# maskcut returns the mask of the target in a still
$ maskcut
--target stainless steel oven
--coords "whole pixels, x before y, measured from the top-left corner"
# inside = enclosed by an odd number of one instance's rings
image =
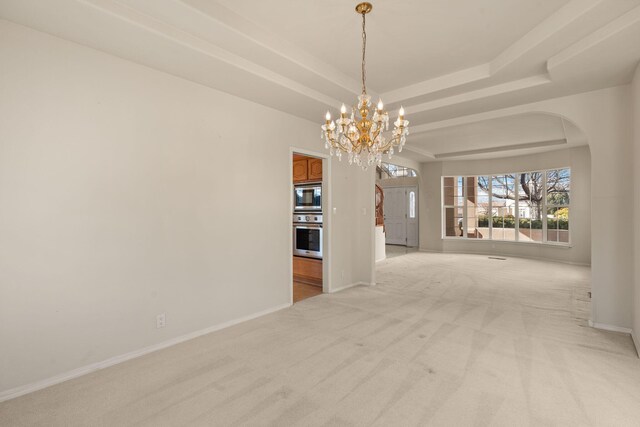
[[[314,213],[300,214],[297,213],[293,215],[293,255],[321,259],[323,255],[322,238],[322,214],[312,214]]]
[[[318,212],[322,210],[322,183],[316,183],[314,184],[300,184],[294,185],[294,212]]]

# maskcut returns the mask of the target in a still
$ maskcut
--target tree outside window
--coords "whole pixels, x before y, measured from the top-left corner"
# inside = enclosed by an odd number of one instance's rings
[[[445,236],[452,236],[484,239],[531,242],[548,242],[569,243],[570,168],[550,170],[488,176],[460,177],[444,177],[443,181]],[[459,229],[454,235],[454,221],[458,221]]]

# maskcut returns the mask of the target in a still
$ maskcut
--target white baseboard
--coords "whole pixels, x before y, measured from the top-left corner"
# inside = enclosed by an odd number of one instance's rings
[[[632,334],[632,330],[629,328],[621,327],[613,325],[606,324],[594,322],[591,320],[588,321],[590,327],[603,330],[623,333]]]
[[[375,282],[369,283],[363,281],[359,281],[336,288],[330,290],[329,293],[334,293],[342,291],[353,287],[362,285],[363,286],[375,286]]]
[[[0,402],[5,401],[55,385],[81,376],[102,369],[166,348],[222,329],[278,311],[290,307],[290,302],[255,313],[225,322],[200,330],[173,338],[156,344],[121,355],[115,356],[106,360],[94,363],[39,381],[0,392]]]

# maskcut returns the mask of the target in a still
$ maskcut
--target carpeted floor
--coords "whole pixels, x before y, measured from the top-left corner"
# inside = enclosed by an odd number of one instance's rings
[[[158,426],[169,425],[382,426],[445,425],[466,426],[579,425],[636,426],[640,424],[640,364],[629,336],[587,328],[589,268],[519,259],[491,260],[484,256],[431,254],[415,252],[378,263],[377,286],[355,288],[302,301],[292,307],[5,403],[0,404],[0,425],[71,425]]]
[[[399,256],[401,256],[418,251],[418,249],[414,247],[410,247],[399,245],[393,245],[387,244],[385,246],[386,254],[386,258],[393,258]]]

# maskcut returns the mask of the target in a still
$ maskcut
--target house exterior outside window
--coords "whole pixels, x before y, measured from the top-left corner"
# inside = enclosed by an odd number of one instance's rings
[[[477,239],[566,245],[570,244],[569,214],[570,208],[571,172],[570,168],[556,169],[483,176],[442,176],[442,239]]]

